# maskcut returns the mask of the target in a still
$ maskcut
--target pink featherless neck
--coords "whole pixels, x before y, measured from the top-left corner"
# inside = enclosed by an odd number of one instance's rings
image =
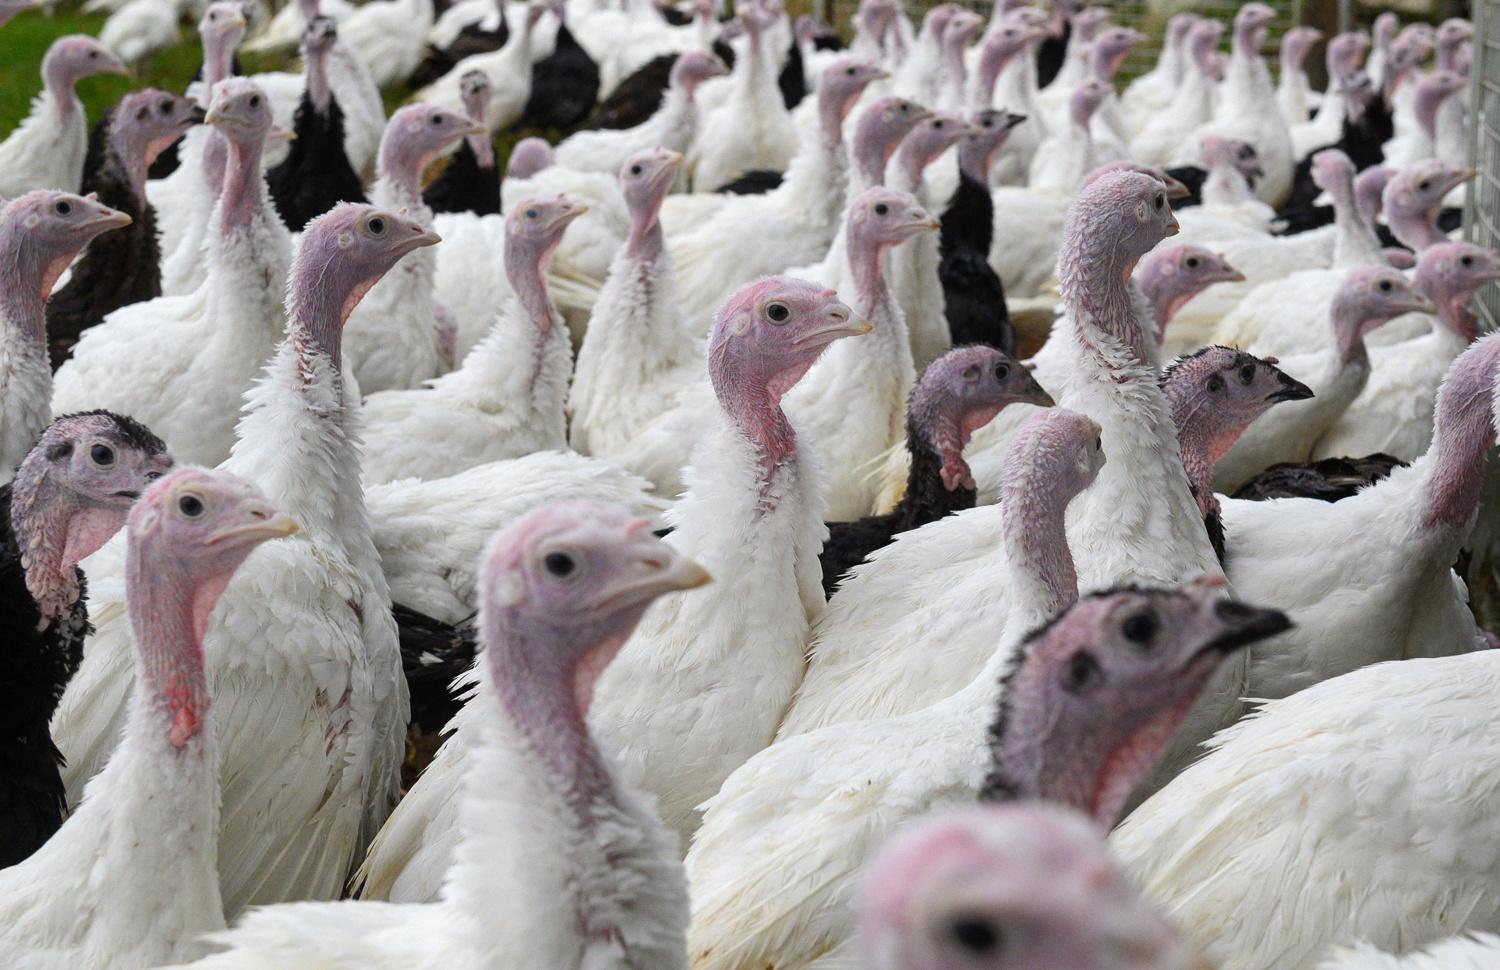
[[[1143,255],[1141,243],[1130,239],[1129,225],[1133,214],[1120,211],[1120,203],[1112,198],[1112,189],[1123,184],[1122,179],[1149,177],[1120,171],[1097,178],[1075,201],[1068,213],[1057,266],[1061,295],[1085,346],[1092,347],[1092,339],[1085,325],[1112,338],[1131,352],[1137,363],[1147,363],[1150,359],[1131,295],[1129,279],[1138,259]]]
[[[249,226],[261,209],[264,197],[264,189],[261,165],[265,139],[265,131],[257,133],[247,132],[232,138],[226,137],[227,155],[217,211],[220,232],[225,238]]]
[[[920,110],[898,98],[887,98],[868,106],[858,120],[853,145],[853,158],[866,187],[884,185],[886,166],[908,133],[923,114]],[[898,119],[893,116],[898,112],[906,117]],[[908,104],[904,111],[899,110],[901,104]]]
[[[1500,368],[1500,336],[1492,335],[1475,342],[1451,366],[1439,390],[1435,413],[1435,428],[1428,455],[1436,454],[1435,464],[1429,479],[1422,523],[1427,529],[1451,529],[1463,534],[1472,522],[1482,491],[1486,452],[1497,442],[1492,410],[1497,372]]]
[[[327,71],[327,58],[333,42],[333,38],[320,38],[308,38],[304,45],[304,53],[306,80],[306,89],[309,100],[318,113],[327,114],[330,108],[331,96]]]
[[[545,333],[553,324],[554,311],[550,302],[545,273],[552,256],[564,237],[561,232],[538,238],[511,231],[508,225],[504,245],[504,257],[506,273],[515,297],[527,315],[540,332]]]
[[[72,607],[81,593],[75,566],[98,550],[124,525],[128,509],[103,508],[86,502],[81,496],[52,482],[44,462],[24,462],[12,484],[10,516],[16,540],[22,551],[26,586],[38,606],[41,630]]]
[[[61,253],[48,252],[33,241],[22,223],[24,219],[18,201],[0,211],[0,307],[4,313],[4,324],[11,334],[20,336],[34,348],[46,349],[45,304],[53,286],[77,252]]]
[[[1058,453],[1070,436],[1099,431],[1086,417],[1059,409],[1049,409],[1031,417],[1006,451],[1002,469],[1001,497],[1003,538],[1014,581],[1029,587],[1038,614],[1051,616],[1076,601],[1078,594],[1077,574],[1066,535],[1065,520],[1067,506],[1082,487],[1077,483],[1069,484],[1057,478]]]
[[[1477,290],[1496,277],[1493,273],[1481,275],[1463,275],[1458,272],[1464,258],[1483,260],[1493,266],[1494,255],[1466,243],[1443,243],[1425,250],[1418,260],[1413,277],[1416,287],[1436,305],[1438,317],[1455,333],[1471,342],[1479,336],[1479,320],[1467,305]]]

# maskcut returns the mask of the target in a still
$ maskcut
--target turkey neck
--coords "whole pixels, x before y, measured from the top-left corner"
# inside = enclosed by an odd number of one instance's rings
[[[1334,266],[1377,265],[1381,262],[1379,240],[1359,212],[1354,190],[1352,171],[1341,168],[1326,188],[1330,196],[1334,212],[1335,231]]]
[[[1133,363],[1149,365],[1150,360],[1126,282],[1138,257],[1121,251],[1111,240],[1096,232],[1080,231],[1070,233],[1059,254],[1059,275],[1061,295],[1069,308],[1082,344],[1097,354],[1101,353],[1084,324],[1086,318],[1093,327],[1114,340],[1132,355]],[[1102,358],[1101,363],[1110,368],[1118,366]]]
[[[42,77],[45,94],[60,120],[65,122],[71,119],[75,111],[81,109],[81,105],[76,96],[74,88],[77,78],[60,59],[49,56],[43,60]]]
[[[563,238],[558,234],[543,242],[520,238],[520,234],[507,232],[504,244],[505,270],[514,294],[527,315],[538,328],[538,347],[553,323],[553,311],[550,303],[544,273],[551,255]]]
[[[781,407],[781,395],[805,374],[813,362],[780,374],[768,374],[738,366],[717,347],[711,345],[709,353],[710,378],[716,395],[725,414],[736,429],[757,451],[761,459],[761,480],[764,496],[780,467],[795,455],[797,441],[796,432]]]
[[[306,93],[315,111],[321,116],[325,116],[329,113],[331,96],[327,73],[327,64],[328,46],[320,40],[317,44],[308,46],[306,61]]]
[[[1427,530],[1444,530],[1457,538],[1465,535],[1477,509],[1483,485],[1486,452],[1496,443],[1491,404],[1495,383],[1497,346],[1492,342],[1482,350],[1468,352],[1455,363],[1440,390],[1432,444],[1419,462],[1427,477],[1421,524]]]
[[[150,149],[149,141],[137,129],[117,118],[111,121],[109,128],[108,153],[108,163],[115,168],[128,186],[137,212],[143,211],[146,204],[145,186],[149,162],[147,156]]]
[[[1427,210],[1412,211],[1404,206],[1398,205],[1387,211],[1387,218],[1391,231],[1401,243],[1419,253],[1431,246],[1450,241],[1434,226],[1439,203]]]
[[[1070,498],[1044,486],[1034,472],[1035,456],[1041,446],[1033,439],[1021,463],[1007,470],[1001,485],[1002,539],[1009,563],[1012,589],[1022,610],[1022,627],[1028,630],[1048,620],[1078,598],[1078,580],[1065,529],[1065,513]]]
[[[26,230],[12,221],[0,226],[0,312],[3,316],[3,340],[8,353],[18,353],[29,356],[33,353],[46,357],[45,304],[53,286],[71,260],[71,253],[49,262],[39,247],[28,244]]]
[[[1418,85],[1414,100],[1414,112],[1422,131],[1435,148],[1437,140],[1437,115],[1448,95],[1447,91],[1440,93],[1425,85]]]
[[[483,171],[495,168],[494,150],[487,125],[484,131],[477,134],[465,136],[465,140],[474,156],[478,167]],[[485,125],[487,105],[491,91],[486,87],[483,92],[465,100],[466,115],[476,124]]]
[[[261,166],[264,138],[260,136],[243,139],[226,139],[227,155],[223,182],[216,212],[221,236],[226,237],[249,226],[262,207],[264,190]]]
[[[1330,312],[1337,351],[1335,365],[1329,368],[1330,374],[1335,374],[1346,368],[1360,368],[1368,372],[1371,366],[1364,335],[1390,317],[1370,318],[1363,317],[1359,307],[1337,295]]]
[[[1215,465],[1228,451],[1243,432],[1245,424],[1227,428],[1212,403],[1195,389],[1190,389],[1190,393],[1178,396],[1168,393],[1181,456],[1191,492],[1200,512],[1205,518],[1220,511],[1220,505],[1212,487],[1212,476]]]
[[[81,593],[77,563],[102,547],[124,524],[125,510],[101,508],[84,502],[80,496],[51,482],[44,463],[35,467],[23,469],[5,494],[16,546],[20,553],[27,588],[38,608],[42,629],[71,609]]]
[[[403,138],[398,135],[386,140],[380,151],[379,180],[372,193],[372,197],[379,197],[381,204],[396,208],[407,208],[415,214],[426,209],[422,200],[420,182],[422,170],[436,153],[419,154],[409,149]],[[430,216],[423,221],[430,222]]]
[[[660,258],[664,247],[663,231],[658,217],[665,193],[672,183],[669,178],[657,193],[654,189],[650,198],[643,200],[638,211],[633,211],[631,231],[626,244],[626,257],[642,267],[653,267]]]
[[[893,132],[884,128],[871,112],[867,112],[862,118],[854,139],[853,153],[859,182],[850,188],[849,194],[851,198],[869,188],[885,185],[885,171],[887,164],[905,136],[905,132]]]
[[[956,461],[966,469],[961,451],[968,437],[956,415],[943,414],[930,434],[924,434],[919,427],[925,420],[909,413],[907,421],[907,448],[911,458],[906,490],[900,501],[892,511],[898,530],[903,531],[926,524],[956,512],[973,508],[978,500],[975,490],[963,485],[951,490],[945,486],[942,475],[944,442],[949,447],[956,445]]]
[[[995,91],[1000,74],[1014,58],[1017,52],[1015,48],[1003,45],[982,45],[978,66],[976,70],[976,81],[970,110],[977,112],[988,108],[994,103]]]
[[[968,72],[964,54],[967,42],[972,36],[972,31],[962,34],[955,32],[951,39],[946,36],[939,39],[940,49],[948,75],[947,84],[955,86],[960,93],[967,90]]]

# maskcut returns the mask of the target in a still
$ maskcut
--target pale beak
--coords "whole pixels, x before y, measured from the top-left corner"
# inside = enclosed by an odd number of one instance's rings
[[[667,593],[687,590],[700,587],[711,581],[711,576],[702,566],[692,560],[677,554],[668,545],[654,541],[654,552],[641,558],[640,564],[647,573],[643,576],[633,576],[618,585],[605,589],[595,604],[596,609],[606,609],[646,601]]]
[[[442,237],[430,229],[423,229],[405,240],[400,246],[400,254],[404,255],[418,248],[434,245],[442,241]]]
[[[485,125],[476,122],[471,124],[462,130],[462,136],[466,137],[486,134],[489,131]]]
[[[91,225],[101,228],[101,232],[125,227],[133,224],[133,219],[128,213],[112,210],[108,215],[102,215],[93,220]]]
[[[796,345],[814,342],[825,344],[844,337],[863,335],[873,330],[873,325],[867,320],[849,310],[847,316],[836,315],[833,322],[828,325],[796,335],[791,342]]]
[[[290,516],[280,511],[266,518],[215,533],[209,540],[209,544],[216,545],[226,541],[245,538],[262,541],[287,537],[300,531],[297,522]]]
[[[1174,215],[1169,217],[1170,220],[1166,228],[1166,235],[1169,236],[1177,235],[1180,231],[1180,227]]]

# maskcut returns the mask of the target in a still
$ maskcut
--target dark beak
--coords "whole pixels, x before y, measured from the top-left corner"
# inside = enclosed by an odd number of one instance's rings
[[[1313,391],[1304,384],[1281,372],[1278,376],[1281,386],[1269,396],[1269,400],[1276,403],[1309,399],[1315,396]]]
[[[206,116],[206,111],[202,106],[194,104],[191,108],[189,116],[190,123],[195,124],[201,124],[205,122]]]
[[[1023,114],[1008,113],[1007,111],[1003,126],[1004,130],[1011,130],[1027,120],[1028,116]]]
[[[1290,619],[1283,613],[1279,611],[1254,607],[1232,600],[1222,600],[1215,604],[1215,616],[1224,623],[1224,628],[1199,650],[1200,654],[1212,651],[1227,655],[1254,643],[1289,630],[1293,625]]]

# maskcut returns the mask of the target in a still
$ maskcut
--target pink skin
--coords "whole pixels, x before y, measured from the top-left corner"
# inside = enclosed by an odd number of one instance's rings
[[[987,34],[981,45],[977,67],[978,107],[986,107],[993,102],[994,91],[999,75],[1016,56],[1045,37],[1045,30],[1026,23],[1025,18],[1010,14],[1002,20]]]
[[[1337,35],[1330,40],[1325,51],[1325,65],[1330,78],[1342,78],[1359,68],[1360,64],[1370,47],[1370,38],[1362,31],[1349,31]]]
[[[1164,187],[1168,199],[1187,198],[1191,193],[1185,185],[1167,174],[1160,168],[1145,166],[1125,160],[1118,160],[1106,164],[1089,173],[1081,184],[1080,189],[1087,187],[1105,175],[1121,172],[1132,172],[1145,175],[1154,179]]]
[[[1339,88],[1345,103],[1346,113],[1350,120],[1359,120],[1377,96],[1377,91],[1373,80],[1364,70],[1354,70],[1341,76]]]
[[[1102,7],[1087,7],[1071,15],[1072,36],[1070,43],[1075,39],[1082,44],[1092,42],[1097,32],[1108,20],[1109,12]]]
[[[1221,256],[1199,246],[1185,244],[1155,250],[1142,259],[1135,274],[1136,281],[1152,307],[1156,328],[1155,337],[1158,344],[1162,341],[1168,324],[1174,315],[1194,297],[1216,282],[1241,282],[1246,278]]]
[[[573,817],[569,821],[587,831],[619,810],[600,811],[619,797],[612,776],[589,735],[586,720],[595,683],[633,631],[648,606],[663,595],[702,586],[710,578],[703,569],[654,536],[646,520],[632,517],[620,507],[581,500],[550,504],[522,518],[495,536],[483,555],[480,574],[482,655],[491,672],[485,689],[496,693],[501,713],[528,742],[523,748]]]
[[[198,25],[204,54],[201,102],[206,105],[217,85],[231,76],[234,51],[243,38],[247,28],[247,22],[241,5],[237,2],[215,2],[208,7]],[[216,195],[223,182],[227,151],[223,137],[216,131],[211,130],[204,142],[202,164],[205,181]]]
[[[70,117],[75,105],[74,85],[80,80],[94,75],[106,73],[128,75],[128,69],[115,55],[93,38],[82,35],[68,35],[53,42],[44,58],[41,69],[43,84],[56,109],[64,119]]]
[[[1437,137],[1436,124],[1437,116],[1444,102],[1452,96],[1464,90],[1467,84],[1465,79],[1449,71],[1437,70],[1425,76],[1418,81],[1415,91],[1414,108],[1418,120],[1428,138],[1435,142]]]
[[[506,273],[514,294],[542,336],[551,327],[556,312],[550,303],[545,278],[545,271],[569,224],[588,210],[587,206],[562,194],[546,198],[536,197],[521,200],[507,217],[504,253]],[[536,349],[540,352],[542,341],[539,336]]]
[[[1186,12],[1175,14],[1168,20],[1165,32],[1166,46],[1180,49],[1185,42],[1192,28],[1200,19],[1197,15]]]
[[[26,586],[38,606],[42,629],[71,608],[80,594],[75,565],[102,547],[124,525],[131,505],[150,484],[173,466],[162,442],[135,422],[102,412],[64,416],[47,428],[15,474],[10,501],[10,518],[26,569]]]
[[[298,352],[307,362],[317,355],[327,359],[335,376],[342,367],[341,344],[343,327],[354,308],[372,286],[408,252],[438,243],[438,235],[415,221],[370,205],[340,204],[308,224],[290,274],[288,305],[288,334]]]
[[[24,338],[44,359],[46,353],[45,304],[59,276],[96,235],[131,224],[130,216],[99,203],[93,195],[85,197],[51,190],[37,190],[16,198],[0,209],[0,309],[11,332]]]
[[[330,91],[327,73],[327,55],[337,41],[337,24],[330,18],[316,17],[309,20],[303,34],[302,49],[304,59],[308,98],[318,114],[326,114],[330,107]]]
[[[421,173],[441,152],[461,138],[486,133],[484,126],[445,108],[423,103],[400,108],[389,120],[381,143],[379,157],[379,177],[388,181],[394,193],[403,204],[415,208],[421,205]]]
[[[680,90],[687,102],[691,103],[694,99],[697,88],[704,82],[714,77],[726,76],[729,72],[723,61],[711,52],[701,51],[690,51],[680,56],[674,64],[669,79],[670,86],[675,90]]]
[[[506,177],[512,179],[527,179],[554,164],[554,157],[551,145],[541,138],[529,137],[516,144],[513,148],[507,164]]]
[[[972,125],[976,130],[962,139],[958,151],[960,173],[982,186],[988,186],[990,169],[994,158],[1003,146],[1011,130],[1026,120],[1026,116],[988,109],[978,112],[974,117]]]
[[[18,14],[24,10],[37,8],[36,0],[0,0],[0,27],[4,26]]]
[[[886,164],[905,138],[917,125],[931,116],[930,112],[903,98],[891,96],[879,100],[868,106],[859,117],[853,142],[852,157],[866,187],[884,185]]]
[[[1395,168],[1384,165],[1370,166],[1354,178],[1354,198],[1355,208],[1372,233],[1376,231],[1377,221],[1383,207],[1382,197],[1386,187],[1398,172]]]
[[[1224,24],[1214,20],[1200,20],[1191,27],[1188,39],[1188,50],[1190,57],[1202,76],[1206,78],[1214,78],[1214,54],[1224,32]]]
[[[1127,589],[1097,593],[1082,599],[1023,645],[991,732],[992,768],[980,798],[1010,801],[1039,798],[1085,812],[1103,831],[1110,828],[1135,784],[1150,770],[1215,670],[1227,656],[1292,626],[1283,614],[1224,599],[1224,580],[1207,578],[1177,589]]]
[[[1208,135],[1200,140],[1200,156],[1206,170],[1211,172],[1220,169],[1232,170],[1246,180],[1247,185],[1264,175],[1256,148],[1247,142]]]
[[[847,247],[849,266],[855,282],[855,305],[876,327],[891,328],[897,326],[898,309],[885,280],[883,256],[887,251],[919,233],[936,231],[941,225],[907,193],[875,186],[865,191],[851,203],[847,223]]]
[[[1267,25],[1276,18],[1275,11],[1267,5],[1259,2],[1246,4],[1240,8],[1234,20],[1234,31],[1232,45],[1235,54],[1244,58],[1257,58],[1265,41]]]
[[[631,230],[626,245],[629,258],[641,262],[655,262],[663,250],[663,233],[658,217],[663,202],[681,168],[683,158],[682,154],[657,147],[636,153],[623,164],[620,176],[622,193],[631,216]]]
[[[791,457],[796,447],[796,433],[779,405],[782,397],[809,369],[829,344],[840,338],[868,332],[870,325],[853,314],[850,308],[838,300],[836,292],[802,280],[772,276],[746,285],[735,292],[718,311],[708,350],[709,373],[717,398],[726,415],[757,451],[760,459],[763,489],[768,489],[782,463]]]
[[[1171,408],[1184,467],[1201,515],[1206,517],[1219,511],[1219,503],[1211,484],[1214,467],[1253,421],[1277,403],[1313,398],[1312,391],[1277,368],[1275,358],[1261,359],[1236,349],[1212,346],[1174,362],[1163,375],[1162,386]]]
[[[468,135],[466,140],[481,169],[493,168],[495,163],[494,148],[485,123],[486,114],[492,97],[492,87],[489,77],[483,71],[473,70],[463,75],[460,80],[461,97],[468,117],[473,124],[484,127],[483,131]]]
[[[1473,35],[1473,28],[1470,22],[1461,18],[1451,18],[1441,24],[1436,33],[1436,66],[1440,70],[1463,74],[1468,72],[1460,69],[1460,52],[1471,39]]]
[[[109,130],[109,151],[125,169],[137,199],[144,202],[147,171],[153,161],[193,125],[203,120],[203,111],[187,98],[155,89],[150,88],[125,95],[115,108]]]
[[[1350,271],[1338,288],[1331,307],[1330,315],[1340,359],[1346,366],[1361,363],[1368,366],[1368,357],[1364,339],[1367,334],[1397,316],[1411,312],[1432,312],[1434,307],[1401,272],[1389,267],[1368,267]]]
[[[1381,80],[1383,93],[1389,101],[1401,84],[1411,77],[1419,64],[1426,59],[1432,48],[1430,39],[1419,33],[1413,34],[1404,31],[1391,45],[1384,69],[1384,76]]]
[[[167,741],[179,750],[200,737],[206,724],[210,702],[206,680],[202,640],[212,611],[232,575],[258,544],[295,533],[296,523],[269,503],[257,487],[226,472],[184,467],[167,475],[147,490],[129,514],[126,560],[127,605],[136,646],[138,690],[158,711]]]
[[[965,138],[978,133],[978,129],[970,125],[957,115],[944,113],[932,115],[915,128],[902,142],[897,154],[896,163],[907,186],[913,191],[922,184],[923,173],[927,167],[945,152]]]
[[[1391,43],[1400,28],[1400,21],[1398,15],[1392,11],[1386,11],[1378,15],[1374,21],[1372,27],[1375,49],[1384,54],[1388,54]]]
[[[273,123],[271,102],[256,85],[247,78],[232,77],[216,85],[206,119],[223,138],[228,148],[217,214],[220,230],[226,237],[251,222],[261,206],[264,193],[264,181],[261,175],[261,158],[267,136]]]
[[[1455,187],[1474,177],[1474,170],[1450,168],[1438,160],[1428,160],[1407,168],[1389,182],[1383,194],[1383,203],[1390,229],[1401,243],[1418,252],[1430,246],[1448,242],[1447,237],[1437,229],[1436,220],[1444,196]]]
[[[1065,24],[1069,23],[1074,16],[1083,9],[1084,0],[1049,0],[1048,6],[1049,14],[1047,25],[1049,35],[1055,37],[1062,37]]]
[[[1145,35],[1127,28],[1114,27],[1103,31],[1094,40],[1091,52],[1091,65],[1095,79],[1107,85],[1112,84],[1115,75],[1132,49],[1145,39]]]
[[[1283,35],[1280,53],[1281,68],[1284,73],[1300,71],[1312,47],[1324,37],[1323,32],[1315,28],[1306,26],[1298,26],[1290,29]]]
[[[957,87],[960,92],[967,91],[967,71],[965,52],[985,22],[983,18],[967,10],[961,10],[953,15],[941,36],[941,48],[949,79],[948,83]]]
[[[1051,804],[1026,803],[961,809],[925,820],[894,837],[876,858],[866,874],[859,926],[863,964],[869,970],[1033,970],[1037,968],[1090,968],[1094,970],[1176,970],[1194,965],[1187,947],[1114,863],[1101,833],[1086,817]]]
[[[977,488],[963,451],[974,432],[988,423],[1007,405],[1021,402],[1049,408],[1055,402],[1022,365],[997,349],[981,346],[956,347],[929,364],[913,392],[908,411],[908,426],[930,453],[939,457],[941,480],[948,491]]]
[[[870,83],[888,76],[886,72],[869,63],[854,58],[844,57],[833,61],[823,72],[818,89],[819,128],[823,146],[830,150],[837,149],[842,159],[843,129],[844,121]]]
[[[1439,318],[1455,333],[1471,342],[1479,337],[1478,319],[1466,306],[1476,291],[1487,283],[1500,279],[1500,257],[1491,251],[1469,243],[1454,242],[1435,245],[1423,251],[1417,263],[1414,279],[1418,288],[1436,307]]]
[[[949,23],[962,9],[953,3],[942,3],[930,9],[923,18],[918,39],[919,46],[928,46],[935,50],[940,49],[945,32]]]
[[[1165,187],[1153,177],[1133,172],[1114,172],[1095,179],[1081,190],[1068,210],[1060,252],[1058,272],[1063,303],[1073,320],[1078,322],[1081,344],[1091,349],[1097,332],[1131,351],[1138,363],[1145,364],[1150,360],[1131,297],[1129,280],[1136,262],[1163,239],[1178,232],[1176,219],[1167,203]],[[1111,367],[1108,354],[1098,362]]]
[[[1438,392],[1433,439],[1428,453],[1436,455],[1436,466],[1428,484],[1423,521],[1425,528],[1454,530],[1456,540],[1472,524],[1482,488],[1486,452],[1497,443],[1492,408],[1500,360],[1500,341],[1492,336],[1475,341],[1451,366]]]
[[[1089,130],[1091,120],[1093,115],[1111,91],[1107,85],[1097,80],[1091,79],[1078,85],[1071,96],[1069,103],[1070,120],[1074,128],[1084,132]]]

